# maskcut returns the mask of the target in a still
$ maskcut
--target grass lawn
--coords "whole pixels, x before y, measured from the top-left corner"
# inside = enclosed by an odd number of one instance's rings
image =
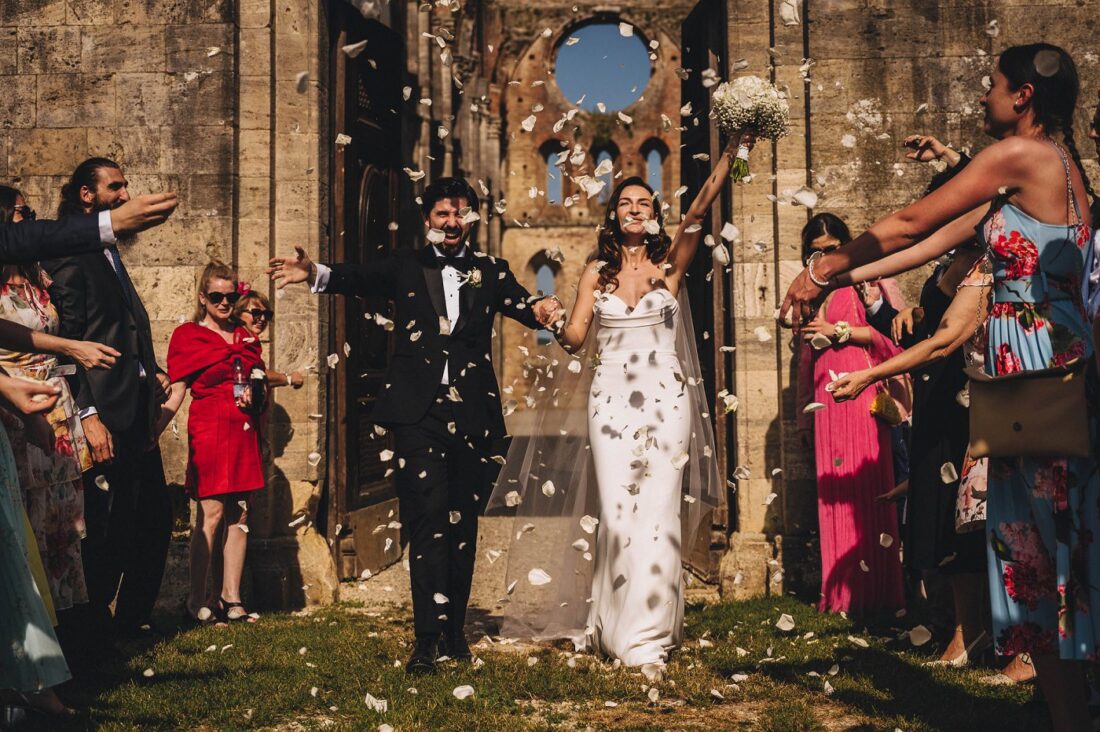
[[[686,647],[675,655],[667,679],[651,692],[642,675],[553,647],[517,648],[506,644],[477,649],[485,664],[477,668],[449,663],[434,677],[410,678],[402,672],[411,636],[410,613],[400,610],[382,613],[341,605],[305,614],[265,615],[257,626],[199,629],[126,648],[134,654],[127,662],[105,663],[65,689],[67,698],[87,708],[89,717],[71,729],[322,729],[374,730],[386,723],[396,730],[676,729],[813,730],[1033,730],[1045,727],[1045,713],[1029,688],[986,687],[975,682],[989,669],[965,671],[923,668],[921,664],[937,654],[934,642],[917,649],[901,634],[911,623],[891,618],[867,629],[838,616],[823,616],[794,597],[766,599],[688,608]],[[793,616],[795,628],[785,633],[775,626],[782,612]],[[389,705],[386,712],[375,711],[366,703],[367,693]],[[461,685],[472,685],[474,694],[460,701],[452,692]]]

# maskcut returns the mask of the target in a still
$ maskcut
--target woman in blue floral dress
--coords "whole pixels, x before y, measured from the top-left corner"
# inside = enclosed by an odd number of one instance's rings
[[[847,245],[814,261],[792,282],[781,311],[800,319],[825,290],[901,272],[935,258],[978,233],[986,246],[995,279],[993,306],[988,325],[987,371],[995,375],[1043,368],[1093,356],[1093,337],[1083,295],[1090,236],[1088,202],[1092,192],[1075,146],[1072,122],[1080,85],[1072,57],[1054,45],[1039,43],[1004,50],[980,101],[985,113],[984,130],[998,140],[980,153],[967,168],[936,192],[883,219]],[[1100,641],[1100,548],[1093,538],[1100,529],[1100,479],[1094,447],[1089,458],[996,459],[989,464],[987,518],[991,549],[991,580],[1004,589],[994,593],[994,632],[1000,650],[1005,654],[1030,653],[1057,730],[1090,730],[1083,660],[1097,660]],[[1091,391],[1096,394],[1096,371],[1088,369]],[[1095,446],[1096,415],[1092,415],[1090,428]]]

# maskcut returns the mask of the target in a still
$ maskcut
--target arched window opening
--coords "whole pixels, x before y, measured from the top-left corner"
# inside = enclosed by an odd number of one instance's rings
[[[535,285],[538,294],[544,296],[556,295],[557,276],[560,272],[560,264],[549,257],[545,250],[535,255],[528,264],[529,269],[535,274]],[[535,332],[538,345],[548,345],[554,342],[554,336],[550,331],[542,329]]]
[[[555,164],[558,157],[559,153],[555,151],[548,151],[544,154],[544,158],[546,165],[546,179],[545,183],[546,199],[549,204],[561,204],[564,198],[563,187],[563,174],[559,167]]]
[[[651,139],[642,145],[641,152],[645,162],[645,173],[646,181],[655,192],[665,199],[663,167],[668,154],[668,149],[660,139]]]

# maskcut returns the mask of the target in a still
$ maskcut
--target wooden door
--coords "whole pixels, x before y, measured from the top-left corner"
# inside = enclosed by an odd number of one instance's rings
[[[405,48],[399,32],[376,21],[365,21],[354,9],[335,6],[332,57],[333,111],[331,133],[333,141],[331,233],[334,262],[365,264],[390,255],[400,244],[398,236],[400,186],[402,86]],[[389,364],[392,335],[381,324],[392,315],[390,303],[382,297],[335,297],[329,299],[330,349],[340,360],[328,373],[328,423],[330,510],[327,522],[340,577],[360,576],[366,569],[375,572],[400,558],[399,530],[387,527],[398,519],[396,495],[388,464],[381,461],[380,452],[393,447],[391,436],[375,429],[369,415]],[[367,40],[365,51],[353,58],[342,52],[342,46]]]
[[[712,161],[718,158],[724,143],[709,119],[710,93],[700,82],[700,72],[708,68],[716,70],[721,78],[727,78],[726,3],[722,0],[701,0],[683,23],[681,29],[681,54],[683,67],[694,71],[681,87],[681,103],[690,103],[700,124],[689,124],[682,134],[681,181],[688,189],[680,204],[684,212],[709,175],[712,162],[693,159],[697,153],[707,153]],[[733,384],[734,368],[733,355],[722,352],[721,347],[733,345],[733,319],[731,309],[730,277],[722,275],[722,269],[713,265],[708,249],[702,248],[686,279],[703,379],[714,423],[720,479],[729,480],[730,456],[735,456],[735,422],[714,408],[717,393],[725,388],[736,394]],[[695,573],[709,582],[717,582],[720,559],[728,545],[728,533],[732,525],[731,507],[735,505],[725,491],[720,506],[712,512],[711,532],[701,532],[695,546],[687,548],[684,563]],[[731,212],[729,187],[714,205],[703,227],[720,242],[719,230]]]

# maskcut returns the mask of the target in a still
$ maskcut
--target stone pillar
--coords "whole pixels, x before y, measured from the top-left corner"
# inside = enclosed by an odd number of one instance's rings
[[[318,353],[320,313],[326,303],[300,286],[276,293],[263,271],[270,256],[290,253],[297,244],[319,259],[326,254],[321,222],[327,219],[327,154],[322,154],[322,140],[327,140],[327,118],[323,113],[327,70],[327,43],[318,9],[308,1],[242,0],[237,15],[240,44],[238,86],[240,115],[237,173],[236,263],[242,277],[271,298],[277,315],[263,345],[267,366],[283,371],[304,370],[307,382],[301,390],[274,389],[266,433],[267,488],[254,497],[248,573],[257,607],[292,607],[333,601],[338,595],[338,583],[324,529],[315,525],[321,492],[326,451],[322,403],[324,354]],[[304,94],[298,91],[298,76],[304,72],[309,78]],[[315,451],[323,457],[311,466],[308,456]]]

